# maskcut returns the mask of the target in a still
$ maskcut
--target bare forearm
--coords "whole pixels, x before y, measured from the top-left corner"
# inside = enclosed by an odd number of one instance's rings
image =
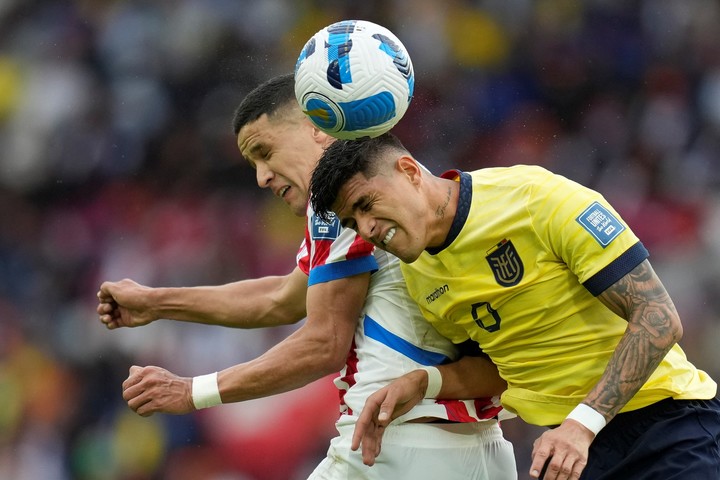
[[[259,279],[241,281],[219,286],[209,286],[178,288],[158,288],[154,290],[154,303],[157,317],[199,323],[244,328],[255,328],[295,323],[305,316],[304,288],[296,295],[286,293],[278,285],[289,280],[284,277],[264,277]]]
[[[487,357],[472,357],[466,356],[455,362],[443,365],[438,367],[442,375],[442,386],[437,398],[448,399],[462,399],[488,397],[499,395],[506,389],[507,384],[499,375],[496,367]]]
[[[156,413],[185,414],[194,410],[214,406],[220,403],[229,403],[265,397],[301,387],[330,373],[331,363],[327,363],[327,359],[313,354],[312,349],[321,347],[310,342],[284,342],[281,348],[273,349],[254,361],[228,368],[217,374],[202,375],[194,378],[178,376],[160,367],[154,366],[131,366],[129,378],[123,383],[123,397],[134,411],[143,416],[147,416]],[[298,355],[297,361],[291,361],[289,356]]]
[[[265,397],[300,388],[329,374],[338,372],[340,368],[334,358],[324,354],[328,350],[322,343],[303,339],[296,340],[291,337],[254,360],[228,368],[218,373],[218,383],[223,404]]]
[[[272,395],[298,388],[331,373],[339,371],[345,363],[369,285],[369,273],[314,285],[308,289],[308,316],[304,325],[283,341],[255,360],[221,371],[218,376],[222,402],[235,402]]]
[[[682,335],[682,327],[676,310],[671,299],[646,260],[599,297],[608,307],[628,320],[628,327],[615,350],[600,381],[587,397],[585,402],[602,414],[609,420],[632,398],[651,375],[674,344],[678,342]]]

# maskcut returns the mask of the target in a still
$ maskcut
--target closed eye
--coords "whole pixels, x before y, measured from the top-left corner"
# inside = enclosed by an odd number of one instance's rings
[[[266,160],[270,155],[270,148],[262,143],[256,143],[249,148],[246,155],[244,155],[249,163],[255,168],[254,161],[251,159]]]
[[[374,201],[371,196],[367,195],[362,195],[354,202],[352,207],[354,211],[358,210],[362,212],[366,213],[373,207]]]
[[[360,207],[360,209],[361,211],[366,213],[370,211],[374,203],[373,201],[366,201],[368,202],[364,202]]]

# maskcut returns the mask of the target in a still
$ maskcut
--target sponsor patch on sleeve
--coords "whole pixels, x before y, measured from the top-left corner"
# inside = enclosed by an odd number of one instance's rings
[[[576,218],[577,222],[581,224],[596,240],[603,248],[610,244],[618,235],[626,229],[626,228],[617,218],[598,202],[594,202]]]
[[[340,229],[340,222],[333,214],[332,221],[329,223],[324,221],[316,215],[312,214],[312,227],[311,236],[312,240],[334,240],[339,235]]]

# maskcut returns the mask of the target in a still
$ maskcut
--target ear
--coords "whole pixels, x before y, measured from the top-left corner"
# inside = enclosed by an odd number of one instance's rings
[[[335,139],[333,138],[321,130],[314,124],[308,119],[307,121],[310,127],[313,140],[324,148],[327,148]]]
[[[422,170],[416,161],[410,155],[401,155],[396,162],[395,168],[410,181],[413,185],[417,185],[421,182],[422,174]]]

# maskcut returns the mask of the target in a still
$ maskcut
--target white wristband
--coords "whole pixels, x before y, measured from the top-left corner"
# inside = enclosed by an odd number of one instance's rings
[[[575,420],[583,425],[592,431],[597,435],[607,423],[604,416],[591,407],[581,402],[577,407],[574,408],[566,418]]]
[[[222,404],[217,379],[217,371],[215,373],[193,377],[192,382],[192,399],[196,409],[202,409]]]
[[[428,375],[428,382],[426,392],[423,398],[436,398],[440,392],[442,385],[442,376],[438,368],[430,366],[424,366],[419,369],[426,371]]]

